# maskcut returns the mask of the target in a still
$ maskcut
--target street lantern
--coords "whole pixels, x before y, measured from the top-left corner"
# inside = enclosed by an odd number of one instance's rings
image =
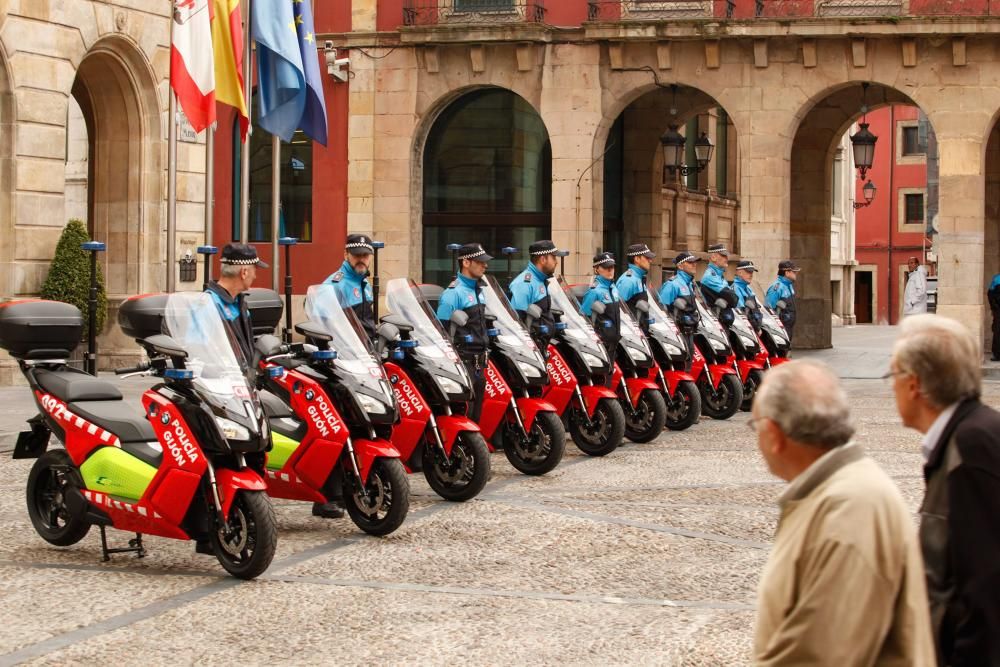
[[[694,147],[697,164],[697,171],[700,172],[706,168],[711,159],[714,149],[714,144],[704,131],[695,142]]]
[[[855,166],[858,168],[861,180],[865,179],[867,171],[872,168],[875,151],[875,147],[878,137],[869,131],[869,124],[865,122],[859,123],[859,131],[850,137],[852,145]]]
[[[684,166],[685,150],[686,139],[678,132],[678,125],[669,125],[667,131],[661,136],[660,141],[663,149],[664,159],[664,166],[672,173],[676,170]]]
[[[856,210],[871,205],[876,195],[876,188],[870,179],[863,187],[862,191],[864,202],[854,202],[853,206]]]

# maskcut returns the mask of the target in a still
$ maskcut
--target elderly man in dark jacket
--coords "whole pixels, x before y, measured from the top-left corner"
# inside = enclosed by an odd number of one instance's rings
[[[958,321],[934,315],[916,315],[904,320],[893,352],[891,371],[898,410],[904,425],[923,433],[926,491],[921,511],[920,541],[925,561],[932,622],[940,665],[955,667],[966,665],[1000,665],[1000,413],[980,403],[981,377],[981,353],[974,335]]]

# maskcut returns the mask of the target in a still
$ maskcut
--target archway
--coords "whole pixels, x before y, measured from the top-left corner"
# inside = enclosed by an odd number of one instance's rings
[[[85,134],[86,151],[77,162],[85,163],[85,206],[81,203],[78,212],[86,212],[86,222],[93,238],[107,243],[107,251],[102,255],[109,301],[113,304],[122,298],[145,290],[156,289],[164,284],[160,231],[162,153],[159,105],[154,79],[149,65],[133,45],[124,40],[115,38],[98,42],[81,61],[72,88],[72,95],[80,113],[75,124],[72,103],[67,119],[69,148]]]
[[[893,182],[901,136],[905,136],[904,127],[918,121],[919,111],[903,114],[892,110],[919,107],[910,97],[892,88],[876,84],[870,85],[864,98],[861,82],[855,82],[826,93],[803,114],[792,144],[790,167],[790,257],[802,267],[796,286],[797,320],[794,345],[799,348],[827,348],[832,346],[833,301],[841,295],[831,275],[831,226],[835,211],[836,158],[849,144],[842,146],[842,138],[863,115],[862,108],[866,100],[869,122],[882,109],[889,107],[886,126],[877,143],[878,155],[873,170],[865,178],[879,179],[877,204],[884,212],[886,262],[879,276],[876,268],[871,280],[885,282],[893,309],[897,307],[905,278],[905,266],[909,255],[920,255],[908,247],[893,255],[894,236],[899,234],[921,236],[928,221],[926,215],[926,178],[919,194],[923,209],[920,219],[908,219],[906,206],[917,201],[918,188],[907,188]],[[847,190],[856,194],[850,199],[863,201],[857,170],[850,170]],[[873,320],[878,321],[878,309],[887,314],[890,307],[884,304],[874,307]],[[898,319],[885,314],[884,324]]]
[[[0,48],[0,233],[7,242],[0,244],[0,295],[10,295],[14,294],[13,275],[13,267],[15,244],[11,241],[15,238],[12,196],[14,169],[13,150],[14,122],[14,98],[11,88],[6,56]],[[6,383],[7,378],[0,376],[0,382]]]
[[[984,169],[985,183],[984,258],[984,271],[983,280],[984,290],[989,287],[994,276],[1000,273],[1000,120],[997,120],[991,129],[986,145]],[[982,334],[987,357],[992,356],[992,317],[988,301],[984,305],[983,328]]]
[[[523,259],[530,243],[551,236],[551,149],[548,133],[538,113],[525,99],[507,89],[491,87],[473,90],[452,101],[435,120],[428,134],[423,153],[422,266],[423,280],[435,283],[446,283],[452,272],[451,257],[445,248],[447,244],[477,241],[495,255],[504,245],[520,248]]]
[[[695,88],[680,85],[676,89],[659,87],[642,94],[625,107],[611,126],[603,150],[603,247],[622,259],[624,248],[630,243],[646,242],[656,253],[662,266],[669,269],[675,252],[686,250],[703,253],[711,243],[724,243],[729,247],[734,263],[739,257],[739,166],[736,130],[727,112],[710,96]],[[713,142],[714,148],[711,160],[699,170],[666,172],[660,138],[670,125],[676,125],[686,141],[684,165],[696,166],[695,141],[704,134]],[[623,258],[618,265],[624,269]]]

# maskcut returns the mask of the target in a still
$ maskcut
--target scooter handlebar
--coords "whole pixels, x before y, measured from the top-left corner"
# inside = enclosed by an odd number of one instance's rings
[[[117,375],[124,375],[138,373],[142,373],[151,369],[151,364],[145,362],[131,368],[121,368],[115,369],[114,373]]]

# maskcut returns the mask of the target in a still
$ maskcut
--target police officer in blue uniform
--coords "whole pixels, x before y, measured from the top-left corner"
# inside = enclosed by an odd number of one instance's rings
[[[675,257],[674,262],[677,271],[675,277],[663,284],[658,295],[660,302],[672,314],[679,329],[688,339],[689,349],[693,349],[692,345],[693,335],[697,328],[699,320],[694,291],[694,276],[696,271],[698,259],[695,255],[689,252],[682,252]],[[682,298],[686,303],[682,306],[676,302]]]
[[[717,301],[721,299],[726,303],[726,307],[720,307],[719,316],[720,322],[727,326],[733,323],[734,317],[732,310],[738,303],[738,298],[725,278],[725,272],[728,265],[729,252],[724,244],[713,244],[708,246],[709,262],[700,282],[701,291],[711,306],[717,307]]]
[[[732,285],[738,300],[736,307],[743,311],[754,328],[759,331],[762,323],[762,316],[756,295],[750,284],[753,278],[753,273],[758,270],[751,260],[742,260],[737,264],[736,275]]]
[[[645,243],[631,244],[625,252],[629,262],[628,268],[618,279],[616,284],[621,300],[627,304],[630,309],[634,309],[637,302],[646,298],[648,273],[651,267],[651,260],[655,258],[655,254],[651,251]]]
[[[801,269],[791,260],[784,260],[779,263],[777,280],[769,287],[765,297],[765,302],[768,307],[778,312],[779,318],[785,327],[791,341],[796,318],[795,292],[794,285],[798,273]],[[778,309],[779,302],[783,302],[784,306]]]
[[[1000,361],[1000,274],[996,274],[993,278],[987,292],[988,302],[990,306],[992,314],[992,330],[993,336],[991,350],[993,361]]]
[[[532,323],[530,332],[543,355],[547,355],[548,344],[555,332],[555,319],[551,311],[551,298],[548,291],[547,280],[554,275],[558,264],[558,249],[552,240],[544,240],[530,244],[529,249],[530,260],[527,267],[513,279],[510,285],[511,305],[525,321],[527,308],[533,304],[538,305],[543,315]]]
[[[492,258],[479,243],[470,243],[462,246],[457,252],[460,272],[441,296],[436,315],[447,331],[451,328],[450,318],[455,311],[464,311],[468,316],[468,322],[463,326],[456,327],[456,347],[472,378],[475,395],[469,417],[475,421],[479,419],[482,404],[489,343],[488,325],[486,319],[486,300],[482,288],[482,279]]]
[[[602,302],[605,308],[604,313],[596,317],[595,328],[607,348],[613,360],[620,337],[620,314],[621,302],[617,286],[614,281],[615,268],[616,262],[613,254],[609,252],[600,252],[593,257],[593,266],[595,274],[591,281],[589,290],[585,296],[581,306],[582,313],[589,318],[595,319],[592,306],[596,302]]]
[[[260,260],[254,247],[248,244],[230,243],[223,248],[220,261],[221,269],[218,281],[211,281],[206,290],[212,297],[228,327],[238,344],[242,357],[241,363],[248,364],[253,360],[254,338],[250,315],[245,299],[245,294],[253,285],[258,267],[268,268],[268,264]]]
[[[369,269],[374,251],[371,238],[363,234],[352,234],[347,237],[345,246],[344,261],[340,269],[328,277],[324,282],[334,285],[341,306],[354,310],[369,337],[374,339],[376,332],[376,325],[374,318],[372,287],[368,279]]]

